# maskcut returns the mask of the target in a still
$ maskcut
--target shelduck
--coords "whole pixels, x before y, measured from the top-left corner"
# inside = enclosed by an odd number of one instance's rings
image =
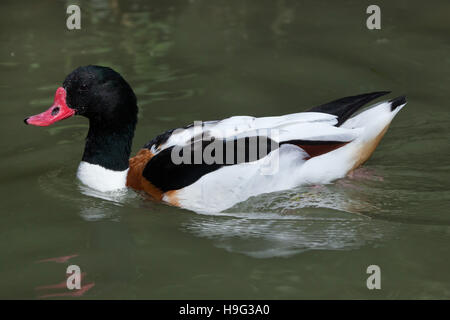
[[[64,119],[77,115],[89,118],[89,127],[84,152],[77,173],[78,179],[87,186],[102,192],[111,192],[128,187],[148,193],[153,199],[191,210],[203,212],[220,212],[255,195],[287,189],[304,184],[323,184],[342,178],[369,159],[395,116],[406,104],[406,96],[379,103],[356,115],[357,111],[367,103],[389,93],[385,91],[364,94],[342,98],[310,109],[304,112],[272,117],[235,116],[222,120],[202,122],[165,132],[147,143],[135,156],[129,159],[138,113],[137,99],[131,87],[120,74],[107,67],[89,65],[78,68],[68,75],[56,92],[53,105],[45,112],[26,118],[24,123],[37,126],[47,126]]]

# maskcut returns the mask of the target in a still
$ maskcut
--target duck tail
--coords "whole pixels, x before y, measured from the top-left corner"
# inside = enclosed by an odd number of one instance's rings
[[[306,112],[317,112],[331,114],[337,116],[339,122],[335,125],[338,127],[342,124],[348,119],[357,111],[363,106],[369,102],[387,94],[391,91],[381,91],[379,92],[375,92],[358,95],[354,96],[350,96],[335,100],[325,104],[311,108]]]
[[[407,103],[406,96],[404,95],[393,99],[389,100],[389,102],[391,105],[391,111],[393,111],[397,109],[397,107],[404,105]]]

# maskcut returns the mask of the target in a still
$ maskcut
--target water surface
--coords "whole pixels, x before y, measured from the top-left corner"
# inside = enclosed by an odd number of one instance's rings
[[[3,1],[0,6],[0,101],[1,105],[0,176],[1,213],[0,234],[0,298],[48,299],[68,292],[63,288],[41,288],[63,282],[67,265],[76,264],[86,273],[82,284],[90,286],[81,297],[90,299],[179,298],[340,298],[369,299],[450,298],[450,190],[448,86],[450,80],[449,1],[433,1],[433,5],[419,1],[378,1],[382,11],[382,30],[370,31],[365,25],[367,1],[332,2],[268,1],[94,1],[79,1],[82,11],[82,30],[68,31],[65,26],[67,1]],[[254,197],[220,214],[205,215],[151,202],[132,191],[106,198],[91,193],[77,182],[74,174],[81,156],[88,127],[86,119],[72,118],[46,128],[26,127],[22,122],[25,117],[42,111],[51,105],[56,88],[76,66],[98,64],[113,67],[129,81],[137,94],[140,113],[132,154],[158,133],[199,120],[213,120],[235,115],[269,116],[297,112],[340,97],[379,90],[392,90],[394,95],[407,94],[409,103],[398,115],[370,161],[352,176],[324,186],[310,186]],[[368,290],[366,268],[375,263],[382,270],[382,290]]]

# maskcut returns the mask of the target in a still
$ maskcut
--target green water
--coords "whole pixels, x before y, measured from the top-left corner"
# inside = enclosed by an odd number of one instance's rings
[[[64,282],[67,265],[76,263],[86,274],[81,284],[95,284],[81,297],[90,299],[117,298],[265,298],[274,299],[335,298],[371,299],[450,298],[450,194],[449,105],[450,59],[449,25],[450,5],[449,1],[377,1],[381,9],[381,30],[366,29],[368,1],[196,1],[95,1],[79,1],[82,13],[80,30],[69,31],[66,27],[66,1],[2,1],[0,5],[0,101],[1,105],[0,192],[0,298],[37,298],[50,294],[68,293],[68,289],[38,289],[43,286]],[[78,65],[97,64],[113,67],[129,81],[137,95],[141,114],[133,146],[134,155],[144,143],[163,131],[199,120],[219,119],[233,115],[270,116],[296,112],[344,96],[379,90],[393,90],[392,97],[406,93],[409,103],[395,119],[371,160],[353,176],[325,186],[306,187],[252,198],[219,215],[204,215],[148,201],[131,191],[115,201],[89,196],[74,176],[82,153],[88,126],[85,118],[72,118],[45,128],[25,126],[22,119],[47,109],[66,75]],[[381,269],[381,290],[366,289],[366,267],[377,264]],[[38,261],[70,255],[77,255],[62,263]]]

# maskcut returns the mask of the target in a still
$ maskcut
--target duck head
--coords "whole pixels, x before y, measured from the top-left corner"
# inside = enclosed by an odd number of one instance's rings
[[[120,74],[108,67],[96,66],[84,66],[76,69],[67,76],[62,85],[56,91],[53,105],[47,110],[39,114],[27,118],[23,121],[27,124],[38,126],[48,126],[59,121],[70,117],[74,115],[80,115],[86,117],[91,121],[101,126],[114,127],[118,128],[136,120],[137,114],[136,96],[129,85]]]
[[[24,122],[31,125],[40,126],[47,126],[64,119],[77,115],[89,118],[89,129],[82,161],[92,164],[98,165],[111,170],[124,170],[128,168],[128,160],[131,150],[131,145],[137,120],[138,107],[135,94],[129,85],[120,74],[107,67],[89,65],[77,68],[64,79],[63,86],[57,89],[53,105],[47,110],[42,113],[26,118]]]

